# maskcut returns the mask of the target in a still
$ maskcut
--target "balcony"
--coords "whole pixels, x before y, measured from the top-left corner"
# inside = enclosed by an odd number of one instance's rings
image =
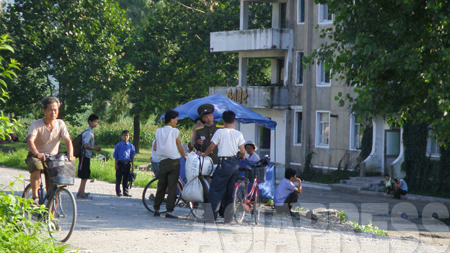
[[[293,40],[292,31],[291,29],[273,28],[268,29],[244,30],[233,31],[217,32],[210,33],[210,52],[240,52],[245,51],[268,50],[287,50],[292,47]]]
[[[284,109],[288,109],[288,88],[285,86],[276,86],[272,85],[270,86],[256,86],[234,87],[210,87],[209,91],[209,95],[221,94],[249,108]]]

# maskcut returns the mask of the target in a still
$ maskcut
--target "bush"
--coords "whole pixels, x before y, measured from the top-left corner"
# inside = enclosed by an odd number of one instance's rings
[[[25,212],[43,215],[45,214],[45,207],[35,208],[31,207],[32,200],[14,196],[15,195],[5,193],[4,191],[7,187],[3,187],[0,191],[0,246],[1,252],[34,252],[38,253],[45,252],[63,252],[67,246],[58,246],[54,240],[49,235],[45,235],[42,233],[46,233],[46,224],[38,221],[34,222],[24,217]],[[12,187],[15,182],[10,182],[9,190],[13,193]]]

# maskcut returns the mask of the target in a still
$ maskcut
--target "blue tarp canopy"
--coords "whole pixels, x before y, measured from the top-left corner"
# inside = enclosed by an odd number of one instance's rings
[[[198,107],[204,104],[212,104],[215,109],[213,114],[214,116],[214,120],[217,121],[221,120],[222,114],[224,111],[229,110],[233,111],[236,115],[236,121],[246,124],[251,123],[256,123],[269,129],[274,130],[277,124],[276,122],[271,120],[224,96],[220,94],[217,94],[193,100],[173,109],[179,113],[179,119],[182,119],[188,117],[193,120],[199,116],[197,111]],[[164,119],[164,113],[160,119]]]

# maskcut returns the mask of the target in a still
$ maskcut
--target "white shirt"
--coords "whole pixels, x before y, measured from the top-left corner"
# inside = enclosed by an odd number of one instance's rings
[[[155,163],[159,163],[161,161],[161,157],[158,155],[156,151],[153,151],[154,144],[156,140],[157,139],[153,140],[152,144],[151,155],[151,161]]]
[[[222,129],[217,129],[210,142],[212,142],[217,145],[218,149],[218,157],[226,157],[235,156],[239,150],[239,146],[244,144],[245,142],[244,138],[241,132],[237,130],[230,128],[226,128]]]
[[[177,128],[173,128],[170,126],[165,126],[165,127],[157,129],[156,132],[156,152],[158,156],[159,156],[161,160],[168,159],[178,159],[182,156],[178,153],[178,149],[176,144],[176,140],[179,136],[179,131]]]
[[[255,163],[261,160],[259,156],[254,152],[251,156],[248,156],[247,160],[250,162]]]

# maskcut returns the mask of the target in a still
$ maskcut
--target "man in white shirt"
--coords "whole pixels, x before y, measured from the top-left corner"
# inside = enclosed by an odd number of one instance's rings
[[[233,197],[234,186],[239,176],[239,160],[236,155],[239,150],[241,158],[243,158],[245,153],[244,145],[245,141],[241,132],[232,128],[235,123],[235,113],[227,110],[222,115],[222,119],[224,123],[224,128],[216,131],[211,140],[211,143],[207,150],[201,155],[204,157],[210,154],[217,145],[218,149],[219,164],[214,174],[210,187],[209,196],[207,202],[211,204],[212,211],[207,209],[205,212],[205,219],[198,219],[197,222],[214,222],[217,218],[221,203],[225,209],[224,217],[225,219],[225,224],[231,222],[234,211],[232,207]]]
[[[154,216],[158,217],[160,214],[159,210],[162,203],[163,202],[166,189],[168,189],[168,194],[166,207],[167,209],[166,218],[179,218],[172,213],[175,207],[176,195],[176,189],[180,168],[180,153],[186,160],[186,155],[181,144],[180,131],[174,127],[178,124],[178,111],[170,110],[165,113],[165,127],[157,129],[156,132],[155,142],[153,148],[160,160],[158,178],[157,191],[154,202],[154,207],[155,211]]]

